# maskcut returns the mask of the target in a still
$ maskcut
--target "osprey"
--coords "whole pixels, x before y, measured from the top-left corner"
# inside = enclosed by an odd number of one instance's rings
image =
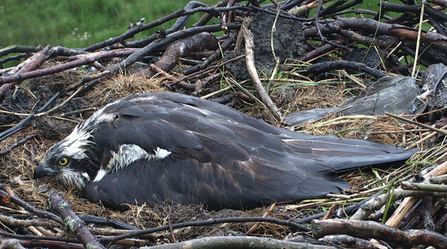
[[[256,207],[279,201],[298,200],[323,197],[330,192],[338,192],[350,186],[338,177],[337,173],[366,166],[407,160],[415,151],[409,151],[390,145],[354,139],[344,139],[333,136],[313,136],[270,125],[225,106],[211,101],[176,93],[159,92],[130,96],[107,105],[96,112],[84,122],[76,127],[70,135],[50,148],[43,161],[34,171],[34,178],[53,176],[67,187],[79,189],[87,199],[115,209],[125,209],[124,203],[154,205],[168,199],[187,204],[202,204],[211,209],[230,208],[235,209]]]

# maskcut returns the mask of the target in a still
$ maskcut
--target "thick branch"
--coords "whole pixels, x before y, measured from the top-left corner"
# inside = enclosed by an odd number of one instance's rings
[[[320,238],[326,235],[338,234],[342,233],[356,237],[367,239],[372,238],[389,242],[406,247],[410,247],[418,245],[430,245],[439,248],[444,248],[447,243],[447,238],[438,233],[425,230],[410,230],[404,231],[372,221],[337,220],[314,220],[312,223],[312,229],[314,237]]]
[[[93,249],[100,248],[104,248],[96,239],[92,233],[87,229],[85,222],[80,219],[74,212],[70,204],[64,199],[62,195],[60,195],[54,191],[50,195],[50,199],[49,201],[51,208],[55,210],[64,220],[65,225],[72,233],[76,234],[77,237],[86,248]]]
[[[163,55],[154,65],[166,72],[170,72],[175,66],[180,58],[186,54],[190,52],[203,50],[205,49],[210,50],[217,49],[218,45],[217,39],[211,34],[206,32],[202,32],[193,36],[180,40],[171,44],[166,50]],[[149,68],[148,68],[143,70],[136,73],[135,75],[138,76],[151,77],[157,73]]]
[[[291,228],[301,231],[309,231],[310,229],[305,226],[296,223],[291,221],[283,220],[271,217],[234,217],[232,218],[224,218],[207,220],[197,221],[193,221],[175,224],[172,225],[172,229],[176,229],[184,227],[195,226],[193,227],[225,223],[246,222],[266,222],[281,225],[288,226]],[[131,237],[139,237],[139,236],[157,232],[160,231],[168,230],[171,228],[168,226],[162,226],[144,230],[131,232],[129,233],[111,238],[103,238],[102,241],[109,241],[109,244],[119,240]]]
[[[329,23],[319,25],[322,34],[327,34],[336,32],[340,29],[345,29],[360,30],[363,32],[369,32],[370,34],[381,35],[392,35],[414,40],[418,38],[418,29],[413,29],[403,25],[382,23],[372,19],[364,18],[338,18],[336,21]],[[447,46],[447,37],[443,35],[432,32],[426,31],[422,32],[421,39],[425,42],[432,43],[444,46]],[[307,37],[313,37],[317,35],[318,31],[316,27],[314,27],[303,30],[304,35]]]
[[[38,68],[44,63],[46,58],[46,54],[49,48],[48,46],[46,47],[29,58],[21,64],[21,68],[18,70],[17,74],[20,74],[26,72],[32,71]],[[21,83],[23,81],[17,81],[2,85],[0,88],[0,104],[2,103],[4,99],[7,92],[15,86]]]
[[[316,245],[312,245],[308,243],[304,243],[280,240],[269,238],[256,237],[246,236],[221,236],[217,237],[209,237],[203,238],[177,243],[166,244],[154,246],[150,247],[152,249],[178,249],[193,248],[197,249],[218,248],[223,248],[244,249],[248,248],[265,249],[277,249],[288,248],[303,249],[307,248],[312,249],[336,249],[337,247],[332,246]],[[149,249],[149,247],[143,247],[141,249]]]
[[[175,41],[198,33],[205,32],[216,32],[222,30],[219,24],[214,25],[199,27],[192,28],[184,30],[178,31],[167,36],[163,39],[156,41],[139,50],[131,55],[122,62],[111,67],[107,72],[112,74],[122,69],[124,69],[131,65],[142,58],[146,55],[152,52],[159,50],[163,47]]]

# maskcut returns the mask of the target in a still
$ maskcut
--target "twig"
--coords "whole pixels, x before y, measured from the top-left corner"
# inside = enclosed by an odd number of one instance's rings
[[[41,226],[54,227],[58,225],[60,224],[50,220],[28,219],[24,220],[25,219],[16,219],[12,217],[1,214],[0,215],[0,222],[12,226]]]
[[[57,73],[66,70],[94,63],[95,61],[110,57],[109,53],[99,53],[74,61],[65,63],[57,66],[36,70],[29,72],[19,73],[9,76],[4,76],[0,77],[0,84],[10,83],[16,81],[22,81],[27,79],[39,77]]]
[[[172,225],[172,229],[176,229],[184,227],[193,226],[203,226],[216,224],[227,223],[254,222],[266,222],[281,225],[287,226],[291,228],[296,229],[300,231],[307,231],[311,230],[307,227],[296,223],[295,222],[283,220],[271,217],[235,217],[231,218],[226,218],[214,219],[198,221],[193,221],[175,224]],[[144,230],[131,232],[123,235],[117,236],[110,238],[104,238],[100,241],[108,241],[110,246],[115,241],[131,237],[136,237],[160,231],[169,230],[169,226],[162,226],[160,227],[152,228]]]
[[[232,10],[244,10],[248,11],[251,8],[244,6],[237,6],[233,7],[228,8],[224,7],[220,8],[206,7],[200,7],[187,10],[182,9],[174,12],[170,14],[151,23],[145,24],[128,30],[123,34],[119,36],[111,38],[103,42],[95,44],[84,49],[84,50],[89,51],[94,51],[101,48],[112,45],[133,37],[137,34],[141,32],[158,26],[169,21],[179,17],[187,15],[191,15],[198,12],[213,13],[217,13],[224,12]]]
[[[415,142],[406,148],[409,149],[416,147],[417,145],[422,143],[429,139],[438,134],[438,132],[434,131],[436,132],[432,132],[421,139]],[[447,129],[447,125],[444,125],[444,126],[440,128],[440,130],[444,130]]]
[[[31,120],[37,114],[44,111],[44,110],[54,102],[59,95],[60,94],[55,94],[47,103],[38,110],[36,111],[34,111],[28,116],[16,125],[13,127],[1,133],[0,134],[0,141],[2,141],[8,137],[23,129]]]
[[[388,249],[388,247],[366,239],[362,239],[347,235],[328,235],[323,238],[319,240],[321,240],[334,245],[338,245],[342,247],[343,248],[348,245],[351,248],[375,249]]]
[[[417,69],[417,64],[419,56],[420,42],[421,41],[422,27],[424,14],[425,0],[422,0],[422,1],[419,20],[419,24],[416,42],[416,48],[414,58],[414,62],[412,70],[411,77],[415,77],[416,67]]]
[[[429,179],[430,182],[438,184],[447,182],[447,175],[440,175],[438,176],[431,176]]]
[[[276,203],[272,203],[264,213],[262,217],[266,217],[270,215],[273,210],[276,206]],[[257,222],[244,234],[248,235],[250,234],[255,230],[261,225],[261,222]]]
[[[81,218],[84,222],[97,224],[111,226],[115,228],[123,229],[127,229],[126,232],[128,232],[128,230],[141,230],[137,228],[121,221],[109,218],[104,218],[91,215],[87,214],[78,214],[79,218]]]
[[[167,219],[168,219],[169,232],[170,232],[172,238],[172,242],[175,243],[176,243],[176,241],[172,226],[172,221],[171,217],[172,211],[171,206],[169,206],[169,211]]]
[[[338,208],[335,213],[336,213],[338,217],[343,217],[351,215],[355,213],[362,205],[366,203],[370,200],[381,194],[380,192],[371,196],[366,199],[362,200],[359,202],[354,204],[347,207]],[[328,212],[324,212],[317,214],[313,215],[300,219],[294,221],[294,222],[299,223],[308,223],[315,219],[319,219],[325,216]]]
[[[278,18],[281,11],[280,10],[279,5],[276,5],[277,9],[277,14],[272,25],[270,39],[270,43],[273,57],[275,60],[275,66],[268,82],[268,84],[266,88],[266,91],[269,92],[270,90],[271,85],[277,72],[279,64],[280,64],[280,58],[276,55],[275,51],[274,42],[274,34],[276,31],[276,27]]]
[[[419,122],[404,118],[397,115],[392,114],[390,113],[386,113],[386,115],[387,115],[400,120],[403,121],[419,126],[430,130],[435,131],[441,134],[447,135],[447,131],[433,127],[420,123]]]
[[[425,195],[434,196],[438,195],[441,196],[446,194],[441,192],[423,191],[416,191],[404,190],[399,188],[394,190],[393,199],[398,199],[404,197],[406,197],[402,202],[398,208],[388,220],[387,219],[386,225],[392,226],[396,226],[400,222],[404,215],[414,204],[418,198],[414,196],[418,196]],[[361,206],[361,208],[350,218],[354,220],[359,220],[365,218],[375,210],[377,210],[384,205],[384,204],[389,197],[390,193],[388,192],[379,196],[377,196]],[[424,176],[426,179],[433,175],[441,175],[447,172],[447,162],[445,162],[438,166]]]
[[[317,63],[311,66],[308,67],[303,71],[307,74],[313,74],[318,75],[318,74],[334,70],[350,69],[366,73],[371,75],[375,77],[376,78],[381,78],[386,76],[388,75],[384,73],[379,70],[366,66],[365,64],[351,61],[345,61],[340,60],[336,61],[332,61],[324,62]]]
[[[15,144],[11,146],[4,150],[0,151],[0,157],[3,156],[7,155],[9,153],[15,148],[24,144],[28,141],[35,138],[37,136],[34,134],[32,134],[27,136]]]
[[[403,216],[412,206],[416,201],[418,197],[426,196],[441,197],[447,197],[447,192],[439,192],[416,190],[405,190],[401,188],[396,188],[393,192],[389,191],[381,195],[374,198],[363,204],[359,210],[350,218],[353,220],[359,220],[367,218],[370,214],[376,210],[380,209],[386,202],[390,198],[392,198],[392,201],[405,198],[406,199],[412,199],[412,202],[406,201],[404,200],[401,205],[393,214],[393,216],[388,220],[386,224],[391,226],[395,226],[399,223]]]
[[[201,71],[199,71],[183,77],[179,79],[179,80],[168,85],[170,87],[171,87],[177,84],[181,81],[186,81],[184,80],[192,79],[208,72],[217,68],[219,68],[223,66],[228,63],[232,62],[245,57],[247,55],[243,54],[242,54],[226,61],[220,63],[216,65],[208,67],[205,69]]]
[[[76,110],[64,113],[63,113],[59,116],[63,117],[66,117],[76,114],[95,111],[98,109],[95,107],[90,107],[92,108],[88,108]]]
[[[323,219],[329,219],[333,218],[340,205],[339,203],[334,203],[323,217]]]
[[[272,113],[277,120],[280,121],[282,120],[282,116],[275,104],[271,99],[266,91],[263,86],[260,80],[256,69],[254,55],[254,49],[253,51],[254,46],[253,35],[249,29],[242,25],[241,29],[244,34],[245,45],[246,55],[246,61],[247,69],[249,73],[251,79],[260,97],[263,102],[268,108]]]
[[[418,183],[406,181],[403,181],[401,184],[402,189],[409,190],[417,190],[430,191],[443,192],[447,192],[447,186],[445,185],[434,184]]]
[[[411,129],[409,130],[393,131],[378,131],[368,133],[370,134],[390,134],[407,133],[422,132],[426,132],[430,130],[428,129]]]
[[[85,86],[80,87],[66,99],[61,103],[51,109],[47,111],[36,114],[36,116],[40,116],[52,114],[53,113],[64,106],[70,101],[77,95],[81,92],[86,88],[99,82],[101,80],[99,79],[94,79],[94,80]]]
[[[37,46],[38,47],[26,46],[12,45],[0,49],[0,57],[2,57],[8,54],[13,53],[24,53],[37,52],[43,49],[41,48],[43,47]]]
[[[396,210],[391,217],[387,220],[386,225],[395,227],[401,221],[403,217],[408,211],[414,205],[418,199],[417,197],[408,197],[404,199]],[[447,173],[447,162],[445,162],[439,165],[431,171],[424,175],[424,179],[428,179],[432,176],[438,176]]]
[[[218,49],[211,55],[205,60],[201,63],[195,66],[188,68],[184,73],[184,75],[189,75],[193,73],[204,69],[208,66],[214,61],[222,58],[222,55],[223,51],[227,50],[236,40],[236,38],[238,34],[238,32],[233,32],[235,33],[231,34],[229,38],[221,44],[219,49]]]
[[[22,240],[44,241],[57,241],[65,243],[70,242],[74,243],[79,242],[79,240],[74,238],[60,237],[45,236],[29,235],[22,235],[5,232],[1,230],[0,231],[0,235],[1,237],[10,238],[14,238]]]

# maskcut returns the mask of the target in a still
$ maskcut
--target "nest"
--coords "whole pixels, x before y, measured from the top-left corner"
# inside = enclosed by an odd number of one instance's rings
[[[67,65],[73,60],[94,66],[83,68],[68,69],[30,79],[5,95],[0,116],[3,131],[7,131],[32,113],[32,119],[17,132],[3,138],[0,148],[1,220],[2,243],[17,243],[6,239],[12,234],[19,234],[19,244],[29,246],[34,239],[43,247],[60,246],[66,242],[72,247],[80,247],[79,240],[67,238],[70,234],[52,213],[56,208],[48,204],[48,199],[60,197],[56,193],[62,193],[65,200],[78,215],[89,224],[79,223],[105,245],[123,246],[166,245],[173,242],[209,243],[206,238],[215,238],[212,242],[235,246],[241,243],[267,243],[266,238],[273,238],[276,246],[296,246],[300,243],[352,246],[371,246],[358,231],[367,231],[390,247],[396,248],[400,245],[441,244],[446,241],[444,236],[447,211],[443,190],[427,190],[420,192],[415,191],[427,186],[410,184],[421,182],[431,169],[445,165],[445,127],[443,122],[443,107],[427,105],[430,109],[417,114],[364,114],[343,115],[339,112],[331,113],[318,120],[295,127],[287,127],[280,118],[292,112],[338,107],[353,97],[363,96],[377,78],[382,78],[386,68],[389,74],[410,75],[407,65],[400,64],[390,55],[388,60],[373,64],[375,54],[368,56],[370,66],[379,68],[341,68],[332,57],[322,54],[312,58],[310,54],[326,45],[310,43],[318,36],[313,27],[303,28],[301,22],[292,18],[279,19],[287,25],[296,20],[300,33],[296,39],[287,39],[289,45],[275,49],[300,48],[292,51],[281,51],[281,63],[253,69],[239,67],[246,64],[245,51],[238,48],[237,33],[241,24],[236,17],[235,23],[222,23],[229,31],[221,37],[222,47],[216,47],[209,35],[192,38],[213,43],[201,51],[191,51],[174,60],[168,51],[183,44],[171,36],[185,37],[182,30],[167,34],[162,31],[152,37],[142,41],[123,41],[142,28],[145,24],[135,24],[116,42],[105,41],[80,51],[57,47],[52,48],[53,55],[60,53],[60,57],[53,57],[42,66],[41,70],[50,70]],[[125,212],[111,210],[87,200],[76,190],[63,188],[51,179],[32,180],[33,171],[53,144],[69,134],[75,126],[105,104],[132,94],[158,91],[176,91],[219,101],[251,116],[276,125],[315,135],[334,135],[346,138],[363,139],[405,147],[421,149],[406,164],[391,168],[365,168],[341,176],[353,187],[342,194],[329,195],[324,199],[287,203],[278,203],[250,210],[208,210],[199,205],[185,205],[168,201],[152,208],[144,204],[129,207]],[[391,214],[411,196],[425,196],[419,200],[401,221],[391,225],[401,230],[388,230],[379,223],[390,221]],[[382,203],[371,215],[357,205],[377,193],[387,201],[384,206],[382,200],[368,204]],[[139,57],[142,64],[130,63],[132,56],[158,42],[172,41],[147,52],[151,58]],[[268,14],[259,19],[254,34],[271,27],[267,19],[276,15]],[[269,54],[267,60],[271,61],[271,44],[256,44],[255,54]],[[264,93],[250,83],[257,81],[264,84],[270,103],[261,100]],[[352,215],[350,205],[359,210],[354,214],[360,221],[330,219]],[[237,5],[233,8],[252,16],[255,9]],[[340,232],[354,237],[326,237],[321,241],[314,239]],[[154,229],[142,234],[129,234],[125,239],[118,236],[132,232],[137,233],[145,229]],[[332,47],[332,56],[349,57]],[[48,52],[50,48],[35,48],[35,55]],[[338,19],[333,24],[342,26],[351,19]],[[4,74],[0,82],[12,82],[12,76]],[[425,63],[434,64],[439,57],[425,58]],[[331,37],[333,42],[345,47],[344,41]],[[221,49],[232,53],[221,60]],[[390,39],[387,35],[381,35],[377,42]],[[207,64],[197,58],[212,57]],[[329,32],[327,24],[321,25],[322,32]],[[323,60],[312,65],[301,61]],[[243,78],[256,71],[259,77]],[[385,53],[395,51],[382,44]],[[438,122],[436,129],[421,122],[432,124]],[[228,13],[216,7],[209,10]],[[445,86],[439,86],[438,91],[443,93]],[[312,222],[311,228],[301,225]],[[433,231],[424,233],[427,226]],[[310,230],[315,238],[308,237]],[[246,40],[245,50],[250,46]],[[422,240],[425,235],[430,242]],[[176,65],[168,64],[173,59]],[[344,33],[342,37],[352,37]],[[283,32],[296,32],[289,29]]]

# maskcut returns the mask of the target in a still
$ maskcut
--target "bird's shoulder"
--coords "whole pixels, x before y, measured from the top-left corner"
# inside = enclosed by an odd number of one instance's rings
[[[262,154],[258,150],[267,148],[276,151],[284,151],[284,145],[279,137],[282,131],[277,128],[243,114],[231,108],[206,100],[181,94],[167,93],[158,93],[154,94],[141,94],[128,97],[108,105],[98,112],[95,118],[101,128],[97,130],[94,136],[98,145],[108,146],[112,151],[118,151],[124,144],[137,146],[150,153],[160,149],[166,150],[172,156],[196,159],[201,162],[212,162],[225,164],[233,160],[246,161],[250,156]]]
[[[246,184],[251,185],[254,178],[252,171],[259,159],[264,162],[276,161],[280,158],[284,158],[285,149],[282,140],[271,133],[267,129],[277,132],[265,124],[220,104],[178,94],[171,94],[167,96],[158,94],[145,94],[128,97],[107,106],[96,114],[98,128],[93,136],[101,158],[101,168],[103,173],[98,173],[92,184],[104,184],[115,172],[121,176],[123,172],[132,172],[139,171],[139,165],[161,165],[172,170],[162,171],[164,177],[169,179],[182,174],[182,170],[196,170],[199,174],[213,182],[228,182],[232,177],[247,178]],[[140,175],[140,173],[131,173],[131,175]]]

